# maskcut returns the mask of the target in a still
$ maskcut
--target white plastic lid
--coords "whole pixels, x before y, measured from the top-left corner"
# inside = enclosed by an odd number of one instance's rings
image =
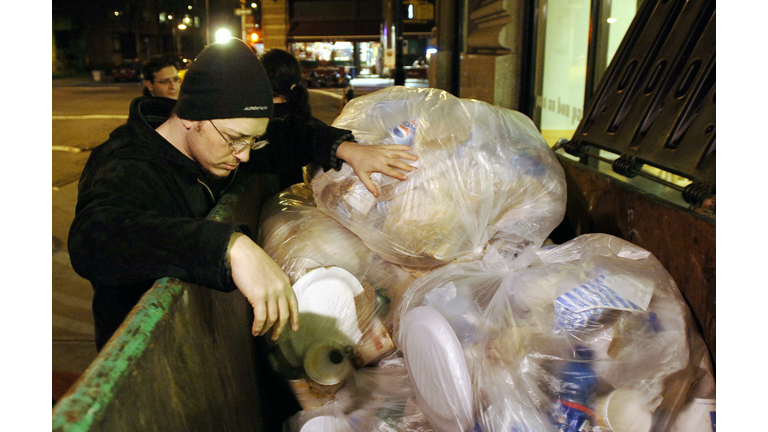
[[[349,272],[339,267],[316,268],[302,276],[293,286],[298,302],[300,319],[300,327],[298,331],[290,333],[289,343],[294,345],[293,351],[301,355],[305,355],[307,350],[316,343],[332,339],[345,345],[357,344],[363,336],[358,325],[358,320],[354,297],[362,293],[363,288],[359,281]]]

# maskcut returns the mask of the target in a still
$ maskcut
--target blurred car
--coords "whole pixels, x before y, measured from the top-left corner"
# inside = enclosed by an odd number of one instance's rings
[[[182,56],[177,56],[171,59],[174,62],[177,69],[179,78],[183,81],[185,75],[189,66],[191,65],[192,59]]]
[[[302,69],[302,78],[307,88],[336,87],[345,87],[349,85],[351,77],[346,71],[345,66],[338,66],[336,67],[306,67]]]
[[[176,56],[173,60],[176,66],[177,70],[181,71],[186,69],[191,65],[192,61],[192,59],[182,56]]]
[[[135,60],[130,60],[124,59],[120,66],[112,70],[112,75],[116,83],[117,82],[126,82],[139,81],[142,79],[141,72],[141,63]]]

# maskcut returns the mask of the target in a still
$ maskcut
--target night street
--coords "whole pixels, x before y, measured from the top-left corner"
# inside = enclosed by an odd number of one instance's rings
[[[757,273],[764,253],[739,253],[738,271],[717,272],[717,238],[753,245],[761,238],[717,229],[717,75],[721,74],[721,114],[742,120],[737,128],[721,121],[721,141],[743,143],[759,112],[726,86],[758,84],[754,53],[764,7],[756,1],[740,14],[717,12],[716,0],[516,1],[423,0],[123,1],[58,0],[52,3],[52,34],[37,44],[29,18],[35,11],[11,11],[21,27],[8,35],[9,59],[32,59],[6,85],[13,91],[5,130],[8,203],[9,256],[20,260],[8,272],[21,280],[5,289],[20,296],[7,303],[8,347],[20,347],[17,401],[42,400],[29,381],[46,369],[26,350],[49,336],[30,337],[25,330],[37,322],[39,265],[34,254],[44,245],[35,212],[12,194],[47,201],[29,193],[28,182],[49,180],[35,171],[42,126],[36,113],[50,102],[31,93],[37,86],[27,73],[44,67],[51,46],[52,379],[52,432],[146,431],[363,432],[471,431],[716,432],[717,393],[727,430],[752,430],[758,397],[741,388],[760,389],[756,331],[763,296]],[[754,187],[747,164],[740,163],[740,195],[728,186],[731,163],[720,161],[728,212],[741,216],[738,223],[720,220],[720,228],[757,227],[757,198],[737,200]],[[43,417],[14,408],[11,420],[23,431]],[[718,278],[744,291],[741,295],[717,294]],[[717,358],[717,312],[727,344]],[[726,404],[733,385],[739,385],[738,410]],[[723,34],[741,38],[715,55]],[[739,80],[723,79],[723,65],[740,70]]]

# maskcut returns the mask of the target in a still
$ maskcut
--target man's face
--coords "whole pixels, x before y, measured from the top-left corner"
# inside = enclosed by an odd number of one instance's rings
[[[151,94],[156,97],[164,97],[176,100],[177,101],[180,87],[180,81],[177,69],[173,66],[168,66],[155,73],[154,81],[145,80],[145,85]]]
[[[269,118],[237,118],[235,119],[219,119],[194,122],[183,121],[191,125],[187,140],[186,149],[189,157],[198,162],[208,172],[217,177],[227,177],[240,163],[249,161],[251,148],[247,147],[235,155],[227,143],[245,141],[252,143],[266,132]]]

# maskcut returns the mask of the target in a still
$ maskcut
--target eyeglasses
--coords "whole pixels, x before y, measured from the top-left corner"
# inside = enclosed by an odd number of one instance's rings
[[[154,83],[158,84],[167,85],[171,83],[172,82],[176,84],[180,83],[181,79],[177,76],[177,77],[170,78],[166,78],[161,80],[154,81]]]
[[[234,155],[236,155],[243,151],[245,148],[249,147],[253,150],[257,150],[262,148],[270,143],[266,139],[260,138],[256,138],[253,143],[245,141],[241,141],[229,142],[226,137],[222,134],[211,120],[209,121],[225,142]]]

